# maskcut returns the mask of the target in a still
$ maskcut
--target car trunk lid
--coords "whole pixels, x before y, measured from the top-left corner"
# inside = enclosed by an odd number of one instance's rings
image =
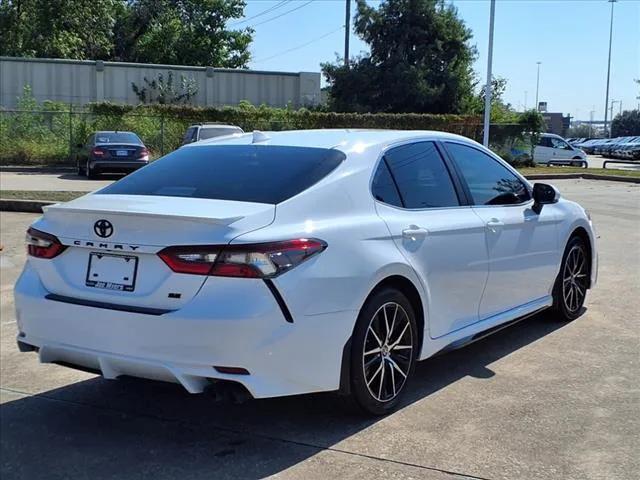
[[[275,206],[270,204],[175,197],[130,195],[109,195],[91,194],[67,203],[45,207],[44,216],[32,227],[56,236],[67,248],[62,254],[50,260],[30,258],[46,289],[51,293],[80,299],[134,306],[167,309],[176,309],[192,299],[206,280],[206,276],[175,273],[158,257],[157,252],[168,246],[226,244],[239,235],[267,226],[274,220]]]

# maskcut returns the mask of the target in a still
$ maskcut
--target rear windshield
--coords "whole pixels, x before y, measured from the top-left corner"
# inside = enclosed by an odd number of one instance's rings
[[[140,139],[136,134],[129,132],[114,132],[110,133],[97,133],[95,141],[96,144],[107,143],[113,143],[111,144],[120,143],[137,144],[141,145],[142,143]]]
[[[100,194],[150,195],[227,200],[273,204],[279,203],[305,190],[329,174],[346,158],[341,151],[321,148],[257,145],[212,145],[206,146],[181,148],[101,190]]]
[[[200,139],[207,139],[227,135],[238,133],[243,133],[239,128],[201,128],[200,133]]]

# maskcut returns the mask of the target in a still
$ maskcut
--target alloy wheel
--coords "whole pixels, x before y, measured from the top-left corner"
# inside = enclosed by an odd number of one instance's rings
[[[365,337],[362,363],[365,381],[370,395],[379,402],[388,402],[394,399],[401,391],[409,374],[413,360],[414,336],[409,318],[403,307],[395,302],[388,302],[381,306],[373,316],[369,324]]]
[[[587,288],[587,263],[584,249],[579,245],[574,245],[567,255],[562,276],[562,292],[564,304],[568,312],[575,313],[580,309],[585,299]]]

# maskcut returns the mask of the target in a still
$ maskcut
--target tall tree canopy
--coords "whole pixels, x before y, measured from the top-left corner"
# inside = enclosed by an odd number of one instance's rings
[[[445,4],[443,0],[384,0],[377,9],[368,5],[365,0],[358,0],[354,26],[356,34],[370,46],[370,52],[350,61],[348,67],[338,63],[322,64],[323,72],[329,84],[332,107],[341,111],[406,112],[455,113],[462,112],[473,93],[474,80],[472,66],[477,51],[470,44],[472,33],[458,16],[456,8]]]
[[[249,28],[234,30],[227,27],[228,20],[243,17],[245,0],[0,0],[0,54],[13,56],[113,60],[139,62],[212,66],[234,68],[245,67],[250,59],[249,46],[252,39],[253,30]]]

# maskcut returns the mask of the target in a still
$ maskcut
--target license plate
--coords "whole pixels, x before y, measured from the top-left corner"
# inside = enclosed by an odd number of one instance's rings
[[[126,150],[117,150],[116,152],[116,156],[128,156],[128,151]]]
[[[86,280],[86,285],[90,287],[121,291],[131,292],[134,290],[137,271],[138,258],[134,256],[115,255],[104,253],[92,252],[89,256],[88,266]]]

